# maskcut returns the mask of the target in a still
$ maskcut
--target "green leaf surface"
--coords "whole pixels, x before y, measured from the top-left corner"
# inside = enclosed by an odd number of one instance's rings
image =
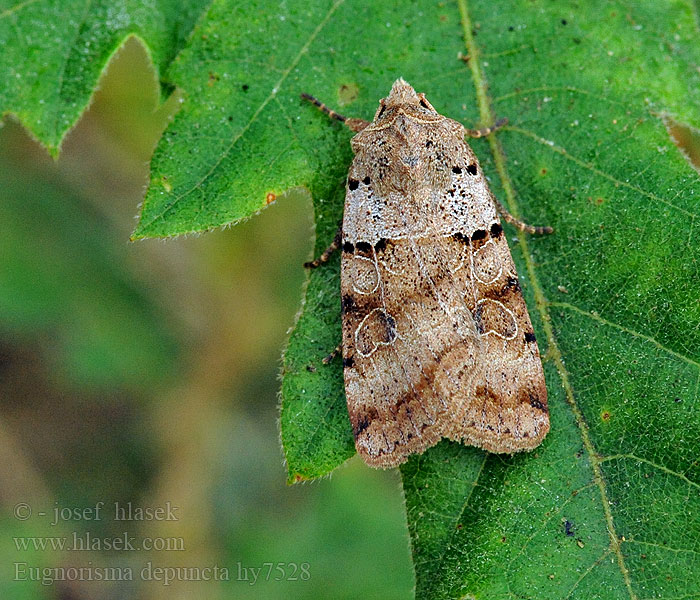
[[[383,75],[384,96],[394,75],[393,64],[445,114],[471,125],[508,115],[511,124],[493,138],[473,144],[497,193],[516,215],[556,228],[555,235],[537,239],[509,230],[512,248],[544,357],[553,428],[542,446],[532,453],[505,458],[446,442],[407,463],[402,470],[419,598],[688,598],[700,596],[700,564],[697,544],[700,534],[699,401],[700,357],[699,246],[694,230],[700,189],[697,174],[668,137],[663,116],[695,126],[699,124],[697,21],[691,3],[590,3],[584,12],[564,3],[477,3],[446,4],[441,11],[425,4],[421,28],[404,30],[404,39],[439,46],[442,69],[403,51],[404,46],[379,34],[387,22],[396,28],[418,10],[365,21],[361,45],[369,55],[394,47],[394,58],[374,63],[379,73],[357,82],[361,93]],[[333,402],[341,377],[339,364],[324,369],[319,360],[339,340],[336,262],[323,273],[312,272],[304,310],[289,343],[283,392],[282,429],[291,478],[315,477],[328,471],[330,455],[338,464],[348,455],[347,425],[335,418],[343,409],[342,394]],[[334,92],[321,84],[310,91],[333,104]],[[332,63],[317,68],[325,73],[344,73],[335,54]],[[352,105],[352,116],[371,117],[360,100]],[[471,57],[465,69],[452,62],[460,50]],[[325,227],[317,252],[330,240],[332,227]]]
[[[77,120],[88,104],[103,70],[110,58],[129,36],[136,36],[142,39],[150,52],[157,71],[162,73],[185,43],[198,17],[210,0],[188,0],[182,3],[171,0],[122,0],[115,2],[108,0],[3,0],[0,4],[0,39],[4,48],[0,54],[0,115],[13,113],[53,155],[57,154],[64,136]]]

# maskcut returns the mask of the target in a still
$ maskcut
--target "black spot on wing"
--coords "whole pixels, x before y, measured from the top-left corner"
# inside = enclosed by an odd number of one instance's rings
[[[518,279],[515,277],[508,277],[506,283],[499,289],[491,288],[486,295],[490,298],[508,302],[508,297],[514,294],[517,294],[521,292],[521,288]]]
[[[349,294],[342,295],[341,304],[341,313],[346,314],[353,311],[357,309],[357,304],[356,306],[355,300],[353,296]]]
[[[536,395],[530,394],[529,397],[529,402],[532,407],[538,410],[545,411],[546,407]]]
[[[387,241],[385,238],[381,238],[374,246],[375,252],[379,253],[385,249],[387,245]]]
[[[356,245],[356,249],[360,252],[364,254],[368,254],[371,252],[372,248],[371,244],[367,242],[358,242]]]

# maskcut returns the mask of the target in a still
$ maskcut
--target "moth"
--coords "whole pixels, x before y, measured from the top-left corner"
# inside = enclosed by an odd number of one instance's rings
[[[437,112],[422,93],[418,93],[403,79],[396,80],[388,97],[381,100],[373,121],[345,118],[306,93],[301,96],[357,133],[350,142],[355,156],[347,178],[343,223],[332,245],[309,268],[326,262],[334,250],[341,249],[342,358],[348,410],[358,452],[370,467],[393,467],[436,444],[443,437],[497,453],[512,453],[537,447],[549,430],[547,392],[537,343],[499,216],[530,233],[550,233],[552,228],[528,226],[510,215],[491,194],[478,160],[464,138],[489,134],[506,120],[487,130],[470,130]]]

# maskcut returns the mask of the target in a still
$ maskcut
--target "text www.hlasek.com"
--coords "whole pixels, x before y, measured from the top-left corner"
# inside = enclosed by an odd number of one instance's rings
[[[148,551],[185,551],[184,537],[143,537],[138,540],[126,532],[114,537],[96,537],[87,532],[82,533],[74,532],[69,536],[40,536],[18,537],[13,538],[16,550],[21,551],[26,551],[30,550],[41,551],[51,550],[56,551]]]

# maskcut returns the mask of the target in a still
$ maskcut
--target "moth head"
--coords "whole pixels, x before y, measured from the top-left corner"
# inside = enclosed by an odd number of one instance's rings
[[[380,101],[380,105],[375,115],[375,121],[392,118],[400,111],[407,115],[421,119],[439,116],[437,112],[425,97],[424,93],[416,93],[411,85],[400,77],[393,85],[389,95]]]

